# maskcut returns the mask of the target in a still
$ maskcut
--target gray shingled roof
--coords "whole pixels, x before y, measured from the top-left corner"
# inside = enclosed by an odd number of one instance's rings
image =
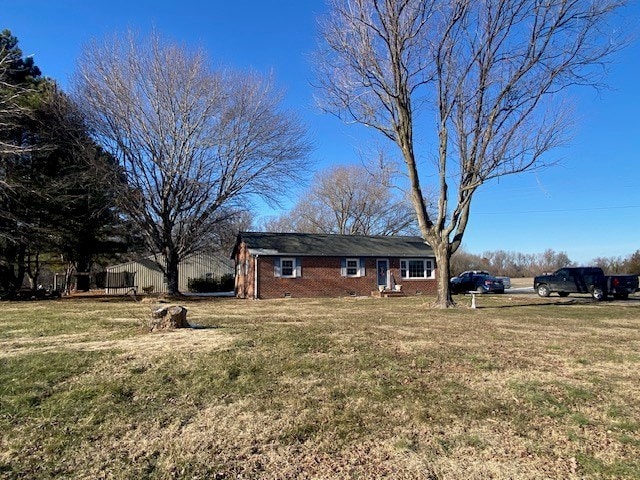
[[[360,257],[379,256],[427,257],[434,254],[432,249],[421,237],[413,236],[377,236],[282,233],[240,232],[238,240],[245,242],[251,254],[264,255],[319,256],[356,256]]]

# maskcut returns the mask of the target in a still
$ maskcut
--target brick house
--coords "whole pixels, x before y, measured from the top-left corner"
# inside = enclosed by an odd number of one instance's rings
[[[323,297],[358,296],[394,292],[411,295],[420,294],[436,294],[435,258],[432,248],[419,237],[393,236],[361,236],[318,234],[241,232],[237,238],[232,257],[235,261],[236,270],[235,281],[236,297],[244,298]]]

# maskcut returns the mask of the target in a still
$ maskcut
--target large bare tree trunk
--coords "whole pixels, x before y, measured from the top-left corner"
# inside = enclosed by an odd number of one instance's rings
[[[167,282],[167,286],[169,295],[179,295],[179,260],[177,256],[170,254],[166,260],[166,270],[165,275]]]
[[[451,276],[450,263],[450,259],[451,255],[450,250],[450,245],[448,239],[436,241],[431,243],[436,259],[436,263],[437,267],[436,271],[436,275],[438,283],[437,290],[437,297],[435,305],[440,308],[446,308],[455,305],[450,290],[449,281]]]

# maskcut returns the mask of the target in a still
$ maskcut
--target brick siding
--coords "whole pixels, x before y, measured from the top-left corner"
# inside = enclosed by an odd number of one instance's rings
[[[301,262],[301,277],[295,278],[288,278],[276,277],[274,273],[274,257],[261,255],[258,259],[259,276],[258,283],[258,299],[282,298],[286,296],[297,297],[338,297],[354,295],[361,296],[368,296],[377,289],[376,259],[385,257],[365,258],[365,275],[361,277],[347,277],[341,276],[341,265],[342,257],[298,257]],[[394,278],[396,283],[402,285],[402,292],[408,295],[422,294],[429,295],[436,295],[436,279],[401,279],[400,272],[400,258],[390,257],[389,261],[390,271]],[[247,276],[242,272],[236,275],[236,292],[238,297],[245,298],[254,298],[254,284],[253,273],[255,259],[248,254],[246,248],[240,248],[236,260],[242,262],[249,259],[249,266]]]

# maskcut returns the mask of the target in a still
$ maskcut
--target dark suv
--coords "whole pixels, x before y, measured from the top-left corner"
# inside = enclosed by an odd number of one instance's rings
[[[468,271],[450,279],[451,293],[462,293],[472,291],[479,291],[485,293],[504,293],[504,285],[501,279],[491,276],[488,272],[480,271]]]

